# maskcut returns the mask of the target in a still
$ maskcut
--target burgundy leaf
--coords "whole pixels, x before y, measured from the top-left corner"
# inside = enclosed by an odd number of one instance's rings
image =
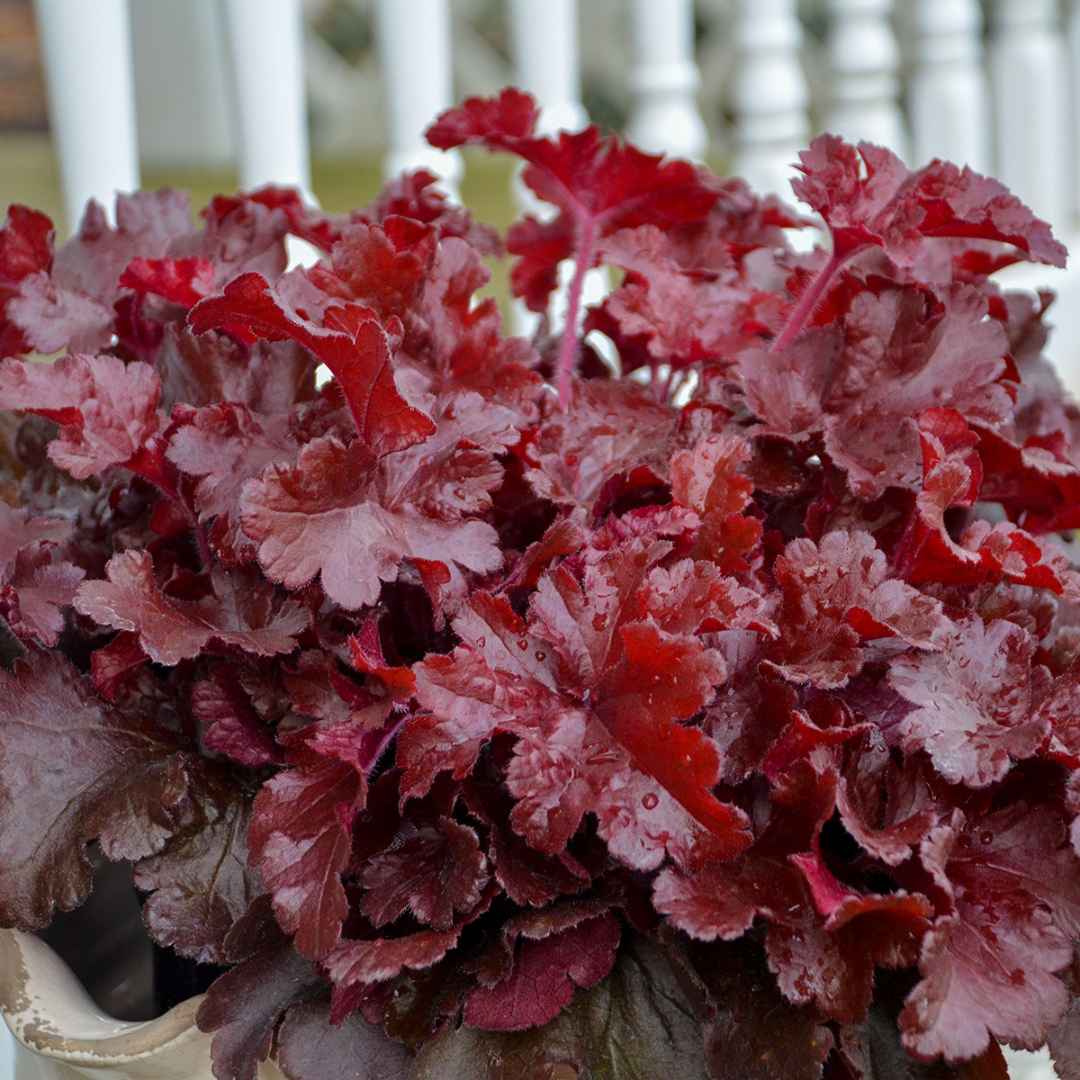
[[[352,822],[365,805],[368,789],[363,776],[352,767],[303,749],[290,752],[291,765],[263,785],[254,801],[254,814],[248,835],[251,863],[260,871],[262,883],[273,896],[275,914],[281,926],[294,936],[296,948],[311,959],[323,959],[340,939],[342,923],[348,911],[341,876],[349,860]]]
[[[83,902],[91,889],[91,869],[85,846],[96,838],[110,859],[138,859],[159,852],[184,816],[188,789],[187,765],[168,734],[145,719],[121,714],[96,697],[90,686],[60,653],[31,651],[25,659],[16,662],[14,676],[0,671],[0,709],[4,717],[4,753],[0,758],[0,910],[4,923],[27,929],[47,924],[55,907],[67,910]],[[53,767],[58,745],[64,747],[62,767]]]
[[[250,819],[250,802],[238,792],[229,791],[216,781],[206,781],[194,791],[194,802],[198,810],[198,824],[171,840],[161,853],[135,864],[133,881],[138,889],[150,894],[143,904],[143,919],[155,941],[201,963],[225,964],[224,944],[226,936],[260,890],[258,876],[247,864],[246,832]]]
[[[569,408],[559,411],[549,400],[540,434],[526,450],[527,479],[539,495],[564,506],[582,505],[591,510],[605,484],[655,455],[658,470],[667,460],[660,450],[674,428],[674,417],[636,384],[602,380],[583,380],[570,383]]]
[[[470,1026],[503,1031],[518,1031],[545,1024],[554,1019],[573,999],[575,986],[585,988],[593,985],[609,973],[614,963],[622,928],[618,921],[611,913],[582,921],[577,925],[539,940],[521,941],[512,971],[505,979],[491,987],[479,986],[466,999],[464,1022]]]
[[[330,1023],[330,1007],[318,1001],[290,1007],[278,1031],[276,1060],[285,1075],[293,1080],[368,1080],[410,1080],[413,1053],[394,1042],[382,1031],[357,1014],[353,1014],[336,1026]]]
[[[200,1030],[215,1034],[210,1051],[215,1075],[221,1080],[256,1080],[260,1062],[267,1060],[273,1046],[276,1029],[289,1010],[325,1000],[325,987],[322,980],[274,924],[267,910],[257,900],[229,939],[249,939],[243,943],[255,945],[232,957],[241,961],[216,980],[199,1006],[197,1020]]]
[[[467,912],[479,902],[487,877],[485,856],[479,849],[479,842],[475,831],[443,816],[433,825],[404,826],[389,848],[368,860],[360,876],[361,884],[368,890],[361,904],[364,913],[377,928],[392,922],[408,909],[421,922],[441,931],[449,929],[454,920],[454,911]]]
[[[704,1024],[704,1043],[711,1076],[717,1080],[818,1080],[822,1075],[821,1065],[833,1046],[833,1037],[814,1008],[794,1006],[780,995],[771,976],[753,950],[741,944],[730,946],[695,946],[688,952],[694,973],[704,983],[716,1012]]]
[[[635,938],[632,945],[624,945],[611,973],[596,985],[575,994],[573,1002],[546,1026],[525,1031],[494,1033],[449,1023],[419,1052],[412,1080],[443,1080],[448,1077],[474,1077],[478,1080],[498,1080],[500,1075],[530,1080],[546,1080],[562,1071],[568,1077],[633,1076],[642,1080],[708,1080],[711,1075],[703,1053],[700,1015],[695,1010],[696,1000],[662,948],[647,939]]]
[[[51,265],[53,254],[52,244],[55,233],[53,223],[45,214],[22,205],[14,204],[9,207],[0,230],[0,302],[5,304],[17,288],[17,284],[27,276],[38,271],[47,271]],[[12,351],[25,351],[25,348],[12,348]]]
[[[85,294],[111,308],[120,290],[119,279],[131,261],[137,257],[160,258],[166,255],[171,245],[190,238],[193,231],[188,195],[176,189],[162,188],[156,191],[140,191],[116,196],[115,227],[109,224],[103,208],[95,202],[88,203],[76,233],[56,249],[51,275],[60,286]]]

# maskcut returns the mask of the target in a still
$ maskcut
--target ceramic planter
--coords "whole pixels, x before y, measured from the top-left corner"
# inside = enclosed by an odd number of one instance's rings
[[[51,947],[32,935],[0,930],[0,1008],[16,1039],[15,1080],[73,1080],[90,1077],[112,1080],[212,1080],[209,1052],[210,1037],[198,1031],[194,1019],[199,998],[190,999],[159,1018],[143,1022],[126,1022],[107,1016],[91,998],[70,969]],[[262,1074],[267,1080],[281,1076],[275,1068]]]
[[[213,1080],[210,1063],[210,1036],[199,1031],[194,1018],[201,997],[190,997],[155,1019],[141,1019],[153,1015],[150,946],[141,922],[128,868],[109,863],[99,869],[90,901],[76,912],[58,916],[46,934],[48,940],[11,930],[0,930],[0,1011],[16,1039],[15,1080]],[[263,1064],[258,1080],[282,1080],[282,1073],[271,1063]]]

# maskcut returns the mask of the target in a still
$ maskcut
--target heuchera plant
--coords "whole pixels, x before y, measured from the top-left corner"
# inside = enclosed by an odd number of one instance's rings
[[[555,211],[509,229],[513,293],[542,318],[533,340],[506,336],[494,300],[476,298],[501,241],[417,174],[396,181],[364,212],[321,214],[280,188],[212,201],[196,229],[176,191],[121,197],[115,228],[91,205],[76,237],[56,248],[45,216],[13,206],[0,234],[0,408],[20,412],[0,516],[1,610],[10,672],[0,672],[0,913],[5,924],[31,930],[84,901],[92,885],[88,846],[131,864],[152,939],[220,972],[199,1009],[219,1077],[251,1079],[271,1050],[292,1080],[592,1077],[649,1080],[889,1080],[1008,1076],[999,1045],[1051,1046],[1061,1077],[1080,1078],[1080,577],[1055,535],[1080,526],[1080,416],[1041,355],[1049,297],[1003,293],[989,275],[1020,258],[1062,266],[1065,253],[1046,227],[997,182],[937,161],[912,173],[889,151],[824,135],[804,153],[794,193],[825,221],[827,244],[800,253],[786,239],[809,220],[687,162],[659,160],[596,131],[538,137],[534,101],[513,90],[446,112],[428,132],[435,147],[483,146],[525,159],[524,182]],[[286,271],[288,234],[321,248],[324,262]],[[586,311],[584,275],[609,266],[614,290]],[[545,316],[569,260],[563,324]],[[612,343],[617,371],[592,348],[594,330]]]

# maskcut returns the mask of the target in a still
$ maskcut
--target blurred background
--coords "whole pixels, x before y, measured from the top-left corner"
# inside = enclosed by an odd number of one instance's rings
[[[191,188],[196,198],[237,187],[229,86],[220,34],[215,32],[215,0],[130,0],[139,147],[144,186],[174,183]],[[314,194],[327,209],[344,209],[367,201],[381,182],[381,164],[389,139],[373,0],[305,0],[304,58]],[[41,55],[31,0],[0,0],[0,206],[25,201],[60,217],[61,202],[56,160],[50,142]],[[630,38],[626,7],[622,0],[580,0],[581,99],[590,117],[608,128],[623,131],[631,109]],[[452,0],[453,76],[456,97],[490,93],[514,81],[506,3],[501,0]],[[709,160],[723,166],[732,151],[731,81],[735,8],[734,0],[700,0],[695,6],[694,43],[703,78],[698,98],[710,139]],[[803,51],[811,83],[824,93],[824,3],[801,4],[800,16],[807,33]],[[505,168],[483,157],[466,175],[481,171],[479,195],[488,202],[484,181],[490,178],[495,216],[512,213],[501,182]]]

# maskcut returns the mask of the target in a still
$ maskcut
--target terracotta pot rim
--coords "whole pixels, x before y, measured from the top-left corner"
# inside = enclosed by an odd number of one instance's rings
[[[96,1067],[120,1066],[136,1061],[156,1058],[185,1043],[197,1040],[209,1042],[211,1038],[198,1030],[194,1017],[202,996],[187,999],[156,1019],[139,1022],[120,1021],[105,1014],[93,1001],[68,966],[51,947],[32,934],[0,928],[0,1011],[17,1041],[38,1055]]]

